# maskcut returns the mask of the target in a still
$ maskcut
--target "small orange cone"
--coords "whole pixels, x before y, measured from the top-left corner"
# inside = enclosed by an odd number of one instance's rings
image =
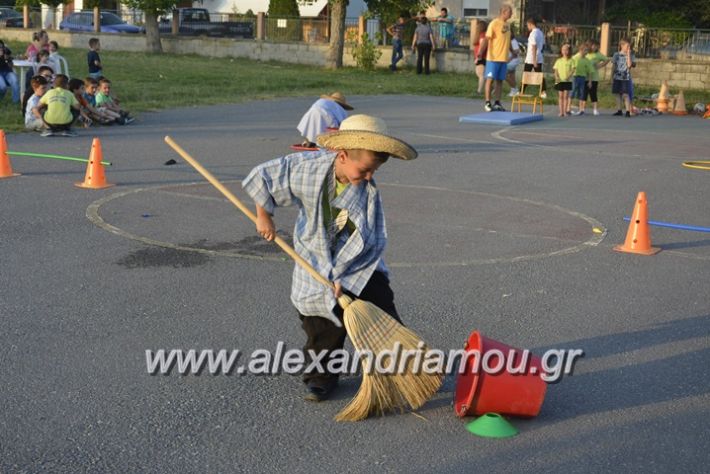
[[[661,88],[658,95],[657,102],[657,110],[662,113],[668,112],[670,99],[669,100],[668,86],[667,81],[664,80],[662,83]]]
[[[651,246],[650,230],[648,222],[648,214],[647,201],[645,192],[639,192],[637,197],[630,224],[627,233],[626,239],[624,245],[619,245],[612,247],[615,251],[639,254],[644,255],[654,255],[662,249]]]
[[[104,172],[104,167],[101,163],[103,159],[102,156],[102,150],[99,138],[94,138],[93,140],[85,177],[84,181],[75,183],[75,186],[88,189],[104,189],[115,185],[113,184],[107,183]]]
[[[674,115],[686,115],[688,114],[685,102],[684,95],[683,91],[680,91],[676,97],[673,112]]]
[[[7,153],[7,149],[6,138],[3,130],[0,130],[0,179],[13,177],[21,175],[18,173],[13,173],[11,163],[9,157]]]

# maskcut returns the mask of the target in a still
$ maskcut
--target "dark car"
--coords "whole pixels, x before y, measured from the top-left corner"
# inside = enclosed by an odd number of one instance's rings
[[[94,32],[94,17],[93,11],[82,11],[72,13],[65,18],[59,25],[60,30],[84,32]],[[128,24],[115,14],[108,12],[100,12],[100,31],[107,33],[144,33],[144,28]]]
[[[0,7],[0,27],[17,28],[24,28],[23,19],[23,14],[11,8],[4,7]],[[30,28],[33,26],[30,21]]]

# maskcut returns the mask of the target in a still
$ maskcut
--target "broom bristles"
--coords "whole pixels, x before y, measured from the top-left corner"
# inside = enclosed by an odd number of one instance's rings
[[[395,361],[396,372],[391,374],[382,374],[374,370],[366,370],[367,365],[372,368],[375,362],[362,358],[361,362],[363,373],[362,383],[356,395],[351,401],[336,417],[336,421],[357,421],[362,420],[373,414],[380,415],[393,410],[403,411],[408,407],[415,409],[419,408],[437,392],[443,380],[442,374],[414,373],[413,366],[414,362],[410,357],[404,370],[399,370],[400,360]],[[352,300],[344,295],[339,301],[344,308],[344,324],[355,349],[361,353],[371,353],[373,358],[385,350],[391,351],[399,344],[402,350],[425,351],[426,347],[418,335],[399,323],[395,319],[373,304],[360,300]]]

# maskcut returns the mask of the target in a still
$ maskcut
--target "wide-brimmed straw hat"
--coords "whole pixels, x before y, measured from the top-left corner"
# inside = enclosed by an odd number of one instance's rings
[[[335,91],[331,94],[325,94],[320,96],[320,98],[325,99],[332,100],[336,102],[342,106],[346,110],[353,110],[353,107],[347,103],[345,96],[340,92]]]
[[[350,116],[341,123],[339,130],[318,136],[317,143],[325,148],[338,150],[359,149],[387,153],[391,156],[405,160],[415,159],[418,155],[417,151],[411,146],[403,141],[389,135],[385,122],[379,118],[361,114]]]

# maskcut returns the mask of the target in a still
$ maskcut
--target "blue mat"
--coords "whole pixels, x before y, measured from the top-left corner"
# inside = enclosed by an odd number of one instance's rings
[[[543,114],[536,114],[517,112],[487,112],[485,113],[481,113],[462,116],[458,119],[460,123],[475,123],[484,124],[507,125],[516,125],[543,120]]]

